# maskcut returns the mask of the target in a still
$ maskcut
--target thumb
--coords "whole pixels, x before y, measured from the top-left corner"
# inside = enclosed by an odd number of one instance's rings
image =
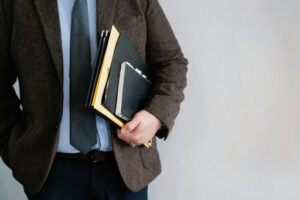
[[[131,132],[132,131],[137,127],[140,122],[140,119],[136,116],[134,116],[132,120],[127,123],[122,127],[121,132],[122,134]]]

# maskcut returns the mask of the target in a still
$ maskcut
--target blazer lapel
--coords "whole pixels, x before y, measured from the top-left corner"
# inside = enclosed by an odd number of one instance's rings
[[[34,0],[35,5],[43,28],[46,39],[57,73],[59,80],[62,85],[63,82],[63,64],[62,49],[61,36],[60,23],[58,9],[57,0]],[[115,8],[118,0],[96,0],[97,9],[97,32],[99,33],[103,30],[110,30],[113,23],[115,12]]]
[[[42,25],[48,46],[55,66],[57,72],[58,78],[62,86],[63,76],[63,68],[62,47],[61,40],[60,23],[58,9],[57,1],[55,0],[34,0],[35,5]]]
[[[114,20],[115,10],[117,2],[117,0],[97,0],[97,33],[99,33],[103,30],[110,30]]]

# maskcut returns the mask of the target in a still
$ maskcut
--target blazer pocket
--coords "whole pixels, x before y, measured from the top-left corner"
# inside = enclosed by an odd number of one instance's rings
[[[8,150],[9,154],[8,156],[9,160],[9,163],[12,169],[15,167],[16,160],[18,156],[18,153],[19,149],[22,145],[21,143],[25,138],[28,134],[28,133],[32,131],[33,127],[33,123],[30,117],[27,116],[23,113],[21,118],[20,119],[16,124],[13,129],[10,137],[10,141]]]
[[[154,137],[152,141],[152,146],[148,148],[142,145],[139,148],[143,164],[144,167],[147,168],[153,168],[158,170],[162,169],[161,168],[160,164],[161,166],[159,155],[156,144],[156,138]]]

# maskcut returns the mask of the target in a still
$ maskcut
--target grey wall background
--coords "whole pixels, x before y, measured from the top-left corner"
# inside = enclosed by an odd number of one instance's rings
[[[296,0],[197,0],[173,1],[161,0],[162,5],[170,21],[186,55],[190,61],[188,77],[188,87],[185,91],[186,97],[172,134],[167,141],[159,142],[163,172],[150,186],[150,199],[159,200],[171,199],[176,200],[188,199],[193,200],[263,200],[267,199],[280,200],[300,200],[300,65],[300,24],[300,2]],[[0,200],[25,200],[21,186],[12,179],[9,171],[1,162],[0,167]]]

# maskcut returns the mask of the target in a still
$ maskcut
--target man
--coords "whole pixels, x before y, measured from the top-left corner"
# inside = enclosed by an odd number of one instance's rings
[[[15,178],[22,184],[29,199],[45,199],[62,200],[75,199],[147,199],[147,186],[161,171],[160,160],[156,145],[156,137],[167,139],[179,110],[180,104],[184,98],[183,91],[186,85],[187,61],[184,57],[170,26],[157,0],[142,0],[138,1],[126,0],[37,0],[23,1],[0,0],[0,154],[3,160],[12,171]],[[91,69],[91,64],[95,56],[96,35],[104,29],[110,29],[114,24],[120,32],[124,32],[136,48],[153,68],[154,76],[154,88],[146,104],[140,112],[120,130],[83,108],[83,95],[86,91]],[[18,77],[20,88],[20,100],[16,95],[12,87]],[[152,139],[153,145],[147,149],[142,144]]]

